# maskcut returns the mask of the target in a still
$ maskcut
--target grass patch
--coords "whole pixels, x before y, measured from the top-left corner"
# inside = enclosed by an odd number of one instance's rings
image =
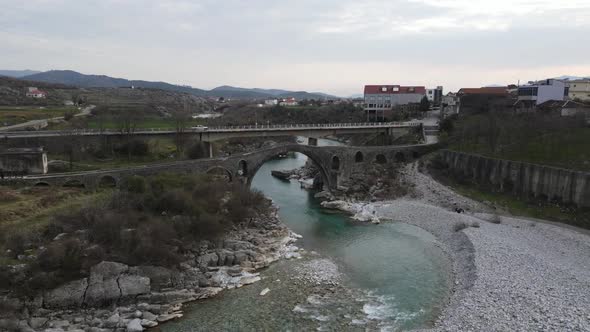
[[[0,106],[0,125],[10,125],[22,123],[32,120],[46,119],[64,116],[66,113],[71,112],[77,113],[80,111],[75,107],[24,107],[14,107]]]

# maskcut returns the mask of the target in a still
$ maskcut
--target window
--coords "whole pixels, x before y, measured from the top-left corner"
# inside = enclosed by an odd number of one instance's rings
[[[386,92],[387,91],[387,87],[382,87],[381,90],[382,92]]]
[[[393,87],[393,89],[391,89],[395,92],[398,92],[399,91],[399,87]]]

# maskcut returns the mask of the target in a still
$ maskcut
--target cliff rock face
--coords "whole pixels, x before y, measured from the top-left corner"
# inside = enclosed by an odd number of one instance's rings
[[[575,204],[579,207],[590,207],[590,173],[521,162],[490,158],[483,156],[444,150],[442,154],[443,159],[449,166],[452,172],[459,176],[467,177],[482,185],[491,185],[502,191],[526,196]]]

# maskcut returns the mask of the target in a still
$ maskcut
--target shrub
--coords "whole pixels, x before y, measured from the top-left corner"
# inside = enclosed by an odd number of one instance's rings
[[[458,232],[462,230],[467,228],[469,226],[464,222],[456,222],[453,227],[453,230],[456,232]]]
[[[5,247],[11,251],[12,258],[16,258],[19,255],[23,254],[26,248],[25,246],[26,240],[27,242],[25,235],[22,233],[12,233],[7,236],[6,239]]]
[[[141,156],[145,156],[149,154],[149,145],[146,141],[136,139],[124,144],[119,145],[114,148],[114,151],[119,154],[124,155]]]
[[[45,271],[53,271],[58,270],[65,275],[73,277],[79,275],[82,264],[82,244],[78,239],[72,238],[66,239],[68,240],[54,242],[48,245],[47,249],[40,254],[38,258],[38,262],[41,268]]]
[[[64,119],[65,121],[69,121],[73,119],[74,117],[74,112],[72,111],[66,111],[64,114]]]
[[[198,159],[205,158],[209,157],[209,151],[207,145],[202,142],[197,142],[193,144],[186,150],[186,156],[190,159]]]
[[[480,223],[478,222],[473,222],[471,225],[471,227],[476,228],[480,228]]]
[[[125,189],[130,192],[135,193],[144,193],[146,190],[146,182],[144,177],[135,175],[134,176],[128,177],[125,182]]]

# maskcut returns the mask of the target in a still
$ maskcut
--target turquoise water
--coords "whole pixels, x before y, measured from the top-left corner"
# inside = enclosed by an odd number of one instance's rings
[[[396,222],[388,222],[377,225],[359,224],[340,214],[332,214],[322,211],[311,193],[302,189],[297,181],[285,182],[269,176],[272,169],[292,169],[302,166],[307,158],[299,153],[293,157],[270,161],[260,169],[253,181],[253,187],[261,190],[279,206],[281,219],[295,232],[303,236],[296,244],[310,252],[304,259],[277,262],[261,273],[263,280],[250,286],[224,292],[215,298],[197,302],[186,307],[185,318],[162,326],[162,331],[296,331],[319,330],[397,330],[429,326],[435,318],[448,295],[447,262],[432,235],[416,227]],[[302,267],[314,260],[334,262],[342,276],[338,286],[319,286],[303,281],[298,277]],[[265,288],[270,288],[270,292],[263,297],[258,294]]]

